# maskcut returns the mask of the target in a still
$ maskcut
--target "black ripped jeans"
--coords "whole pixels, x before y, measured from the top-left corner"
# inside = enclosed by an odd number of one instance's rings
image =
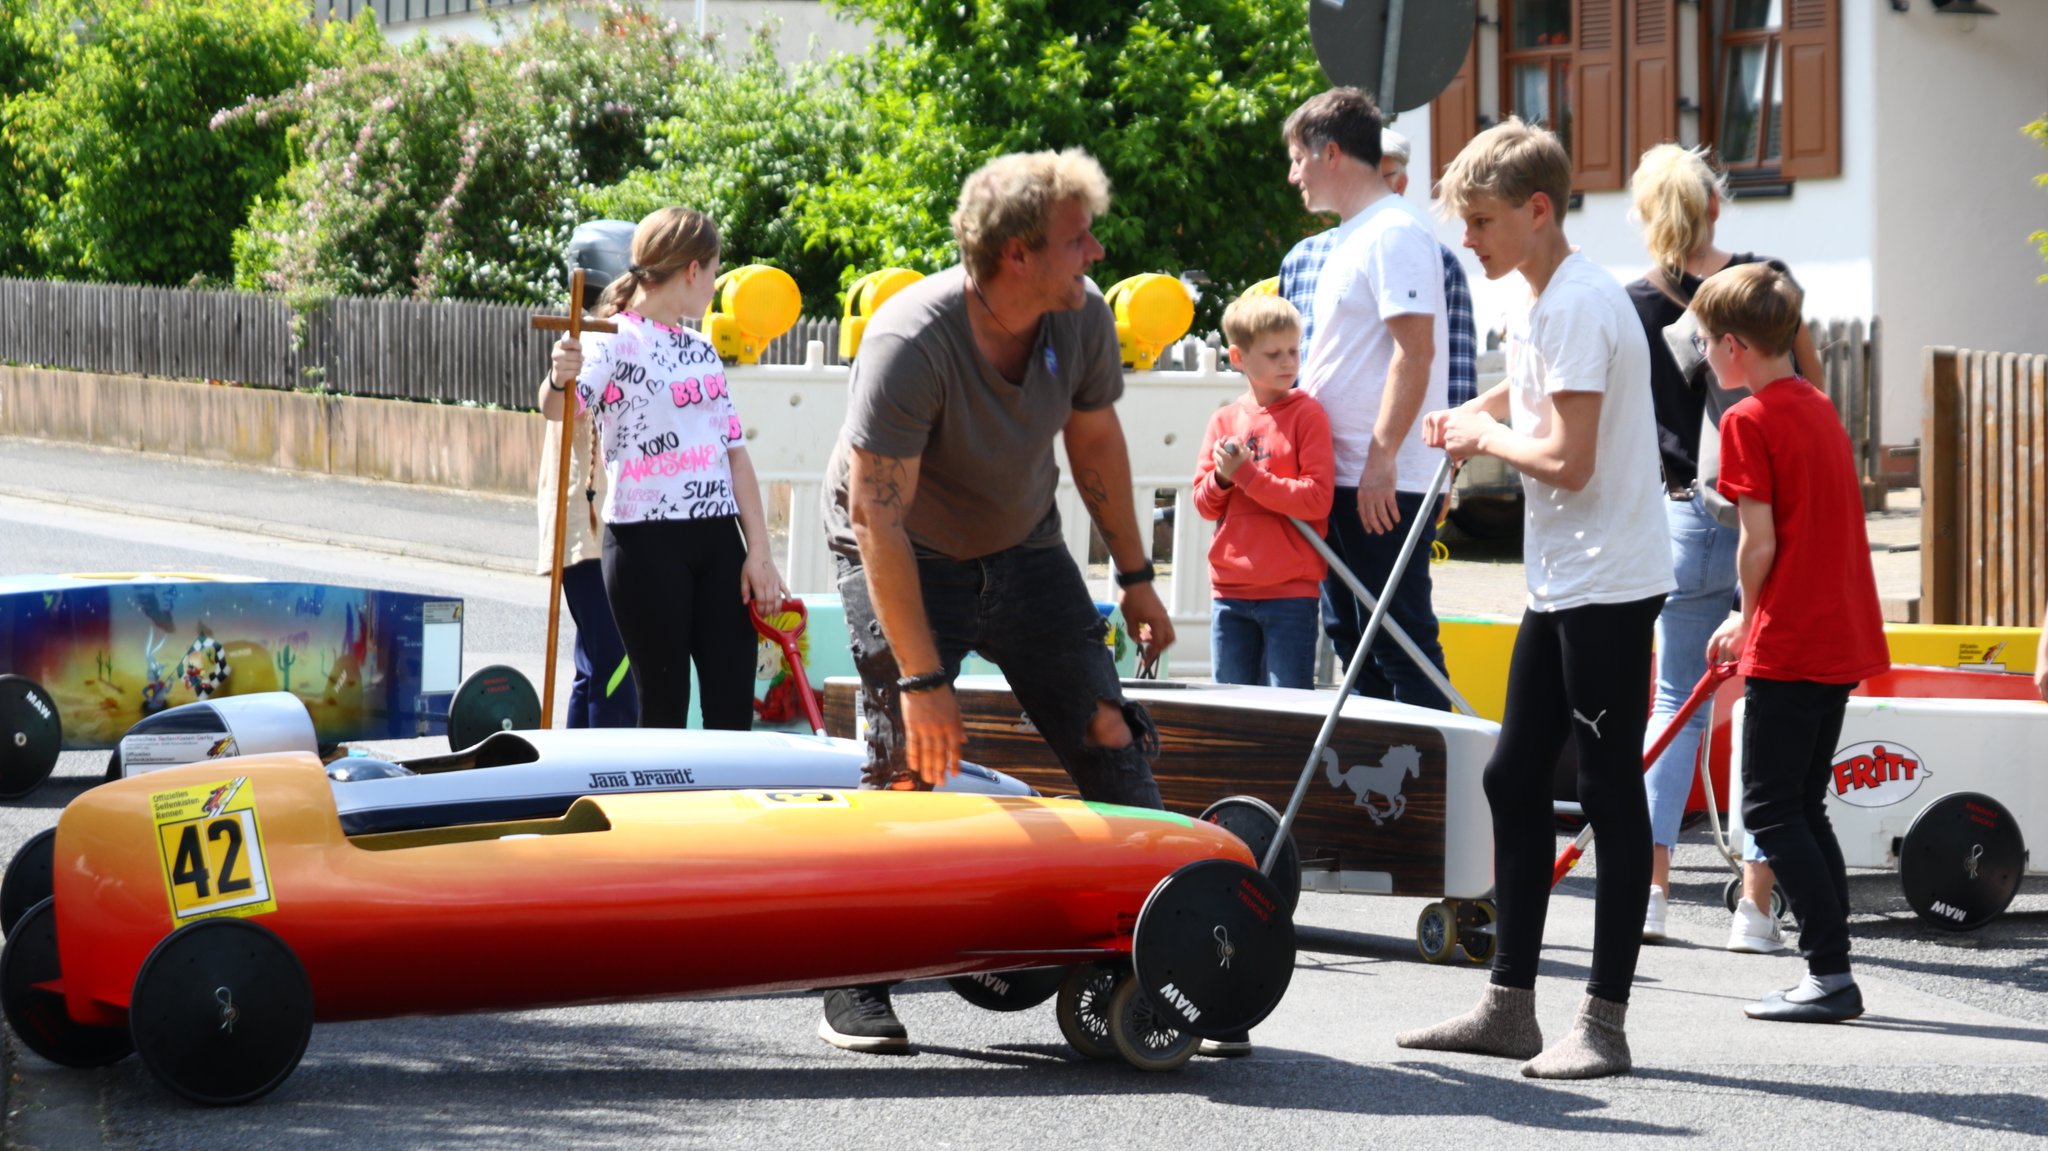
[[[1155,809],[1163,807],[1149,764],[1157,752],[1157,736],[1143,707],[1124,700],[1112,655],[1105,643],[1106,627],[1071,556],[1061,547],[1034,548],[1020,546],[968,561],[920,556],[917,562],[923,603],[943,667],[956,675],[967,652],[977,652],[1001,668],[1018,701],[1085,799]],[[854,660],[862,681],[862,703],[868,727],[869,786],[885,786],[910,777],[897,680],[902,675],[874,612],[864,569],[843,557],[839,557],[839,584]],[[1100,699],[1121,706],[1132,730],[1132,742],[1121,749],[1095,745],[1087,738]]]
[[[1649,705],[1652,635],[1664,595],[1627,603],[1589,605],[1552,612],[1525,611],[1511,659],[1504,717],[1496,749],[1482,776],[1493,820],[1498,922],[1493,984],[1534,989],[1557,848],[1552,801],[1553,771],[1566,738],[1574,738],[1578,764],[1578,796],[1596,835],[1597,881],[1589,994],[1609,1002],[1626,1003],[1640,950],[1651,875],[1651,839],[1642,754]]]

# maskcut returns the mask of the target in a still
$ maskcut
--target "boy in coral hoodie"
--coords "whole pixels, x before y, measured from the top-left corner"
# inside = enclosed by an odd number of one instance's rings
[[[1318,594],[1326,563],[1288,519],[1306,520],[1319,536],[1325,532],[1335,486],[1335,461],[1328,415],[1314,398],[1293,388],[1299,367],[1301,318],[1294,306],[1278,296],[1242,296],[1226,310],[1222,322],[1232,364],[1247,378],[1247,394],[1213,414],[1202,445],[1195,482],[1195,505],[1202,516],[1219,522],[1209,555],[1213,592],[1211,647],[1215,682],[1311,688],[1320,620]]]

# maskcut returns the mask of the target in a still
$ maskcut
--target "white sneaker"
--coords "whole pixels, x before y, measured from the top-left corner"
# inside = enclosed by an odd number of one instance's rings
[[[1726,949],[1732,952],[1755,954],[1772,954],[1786,949],[1777,919],[1760,909],[1751,899],[1742,898],[1732,917]]]
[[[1650,888],[1642,936],[1645,941],[1662,941],[1667,937],[1668,898],[1664,887],[1653,885]]]

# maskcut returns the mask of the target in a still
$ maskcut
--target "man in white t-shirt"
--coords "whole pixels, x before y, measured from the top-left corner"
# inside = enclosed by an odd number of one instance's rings
[[[1432,227],[1380,177],[1382,117],[1369,96],[1357,88],[1334,88],[1309,99],[1288,118],[1283,131],[1290,159],[1289,176],[1309,210],[1335,212],[1340,218],[1320,267],[1291,258],[1283,267],[1281,294],[1307,304],[1308,332],[1299,385],[1321,403],[1330,417],[1338,478],[1327,541],[1364,585],[1381,595],[1414,517],[1432,521],[1434,509],[1421,506],[1439,457],[1420,440],[1419,414],[1448,404],[1448,335],[1442,260]],[[1418,552],[1389,597],[1388,615],[1442,673],[1444,665],[1432,603],[1428,555],[1435,524],[1428,522]],[[1356,687],[1363,694],[1447,710],[1448,700],[1384,630],[1375,640]],[[1341,658],[1351,660],[1371,613],[1334,573],[1323,582],[1324,628]]]

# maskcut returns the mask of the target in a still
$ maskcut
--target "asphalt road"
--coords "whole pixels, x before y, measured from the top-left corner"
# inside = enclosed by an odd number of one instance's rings
[[[1423,900],[1305,895],[1299,915],[1303,946],[1292,988],[1247,1061],[1197,1061],[1167,1076],[1082,1061],[1062,1042],[1049,1006],[1010,1016],[979,1012],[938,985],[911,985],[898,1000],[918,1048],[903,1058],[847,1055],[817,1041],[815,997],[784,996],[318,1026],[301,1067],[279,1091],[250,1107],[223,1111],[190,1107],[163,1090],[134,1058],[95,1073],[57,1069],[3,1037],[12,1068],[0,1145],[46,1148],[435,1147],[1086,1147],[1561,1146],[1927,1147],[2048,1145],[2048,895],[2024,892],[2006,916],[1976,934],[1944,937],[1913,919],[1888,872],[1854,876],[1856,956],[1870,1014],[1852,1026],[1808,1028],[1747,1022],[1740,1004],[1797,978],[1798,960],[1723,952],[1722,868],[1700,831],[1678,851],[1671,943],[1645,948],[1628,1024],[1638,1071],[1618,1080],[1546,1085],[1519,1078],[1512,1062],[1401,1051],[1392,1033],[1465,1010],[1485,979],[1471,966],[1431,967],[1417,957],[1411,933]],[[468,601],[465,668],[508,661],[539,680],[545,582],[461,559],[516,569],[530,552],[532,513],[526,504],[0,441],[0,572],[143,569],[221,571],[458,593]],[[1586,977],[1597,847],[1554,897],[1538,1007],[1547,1036],[1564,1033]],[[53,780],[27,801],[0,807],[0,853],[54,822],[61,805],[100,778],[103,754],[66,754]],[[406,956],[363,957],[403,981]],[[434,749],[432,740],[378,745],[395,756]],[[210,526],[265,523],[267,535]],[[172,506],[185,497],[211,501],[199,512]]]

